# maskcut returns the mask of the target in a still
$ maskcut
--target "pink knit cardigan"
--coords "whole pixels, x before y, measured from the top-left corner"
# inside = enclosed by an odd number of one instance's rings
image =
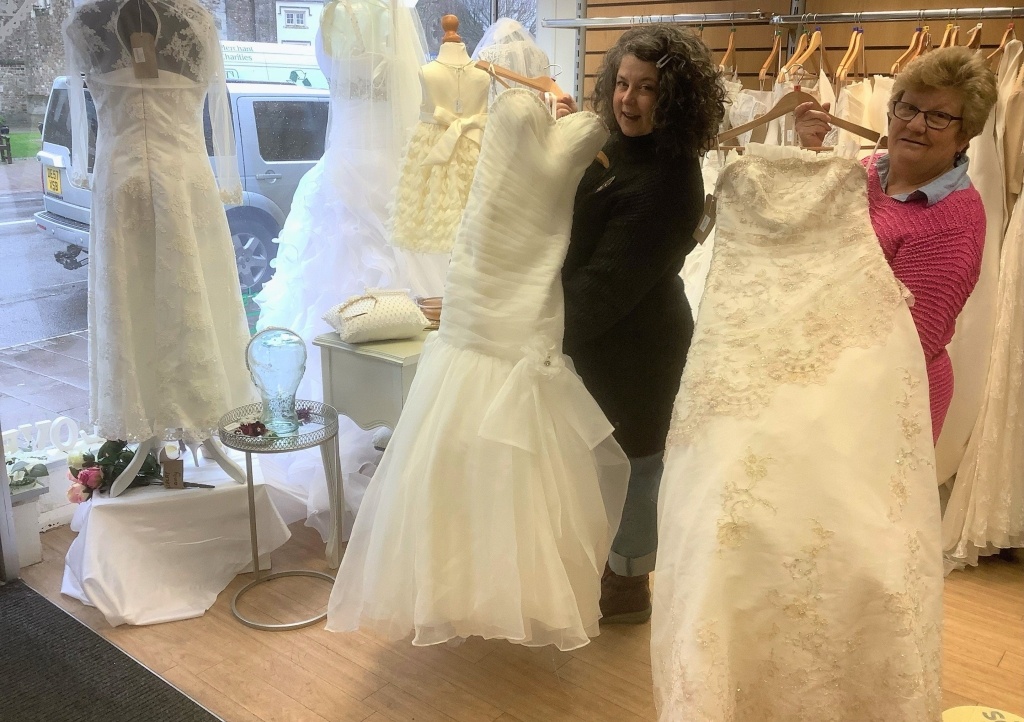
[[[914,302],[911,311],[925,354],[929,383],[933,438],[938,439],[952,396],[954,383],[952,366],[946,347],[953,335],[957,317],[979,279],[986,228],[986,217],[981,197],[974,187],[956,191],[929,208],[923,200],[897,201],[884,194],[875,166],[868,163],[868,197],[872,225],[894,274],[913,294]]]

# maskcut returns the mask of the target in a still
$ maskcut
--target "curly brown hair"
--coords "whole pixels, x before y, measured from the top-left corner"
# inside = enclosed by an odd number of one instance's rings
[[[595,110],[610,128],[618,128],[612,106],[617,76],[622,59],[627,55],[662,66],[658,69],[658,96],[654,114],[654,133],[658,148],[676,156],[698,156],[714,145],[725,111],[726,92],[708,48],[700,38],[675,26],[664,24],[651,24],[633,28],[625,32],[608,52],[598,76],[592,100]]]

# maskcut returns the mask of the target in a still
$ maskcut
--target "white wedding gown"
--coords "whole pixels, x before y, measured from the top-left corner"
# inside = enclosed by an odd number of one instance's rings
[[[867,209],[865,170],[854,160],[784,157],[796,149],[774,149],[781,159],[758,157],[773,149],[751,145],[744,157],[724,167],[718,183],[718,223],[715,251],[670,429],[659,503],[659,554],[654,582],[652,660],[660,719],[666,722],[796,722],[938,722],[940,712],[941,548],[925,363],[911,315],[872,230]]]
[[[73,142],[71,178],[75,185],[88,185],[88,129],[82,82],[83,74],[95,103],[98,129],[91,186],[93,194],[90,234],[89,301],[91,417],[103,438],[142,441],[154,436],[202,441],[214,434],[220,417],[233,407],[253,401],[254,393],[244,359],[249,336],[223,202],[241,202],[241,189],[230,128],[220,48],[212,15],[190,0],[146,0],[145,17],[155,28],[155,77],[138,79],[132,69],[132,55],[120,32],[119,19],[130,14],[137,23],[138,6],[125,0],[98,0],[76,8],[65,23]],[[204,137],[203,108],[208,91],[212,125],[215,177]]]
[[[418,113],[418,69],[424,58],[413,8],[360,1],[336,5],[331,22],[318,36],[318,59],[331,87],[331,110],[325,154],[301,180],[295,192],[290,213],[279,236],[275,275],[255,299],[260,308],[259,329],[275,326],[291,329],[303,338],[307,347],[306,369],[296,397],[323,400],[320,349],[312,344],[316,336],[333,330],[322,317],[331,308],[368,288],[404,288],[408,284],[401,264],[387,238],[388,205],[398,177],[401,144]],[[269,484],[287,493],[292,503],[278,496],[287,520],[304,518],[326,538],[331,526],[326,480],[318,449],[311,450],[261,459],[261,467]],[[380,455],[372,445],[372,432],[364,431],[346,417],[339,418],[339,439],[347,512],[354,513]],[[323,32],[331,33],[325,44]]]
[[[515,89],[501,93],[492,105],[471,195],[458,233],[447,278],[441,329],[428,338],[400,421],[365,496],[330,599],[327,628],[336,632],[367,628],[397,640],[413,634],[413,645],[427,645],[476,635],[534,646],[553,644],[564,651],[584,645],[598,632],[600,579],[624,500],[629,464],[611,435],[613,429],[561,352],[564,318],[560,270],[567,248],[575,189],[608,135],[597,116],[579,112],[555,122],[534,92]]]

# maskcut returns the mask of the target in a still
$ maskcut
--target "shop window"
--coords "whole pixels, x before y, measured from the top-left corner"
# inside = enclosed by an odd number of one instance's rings
[[[260,156],[266,161],[315,161],[322,157],[324,151],[329,109],[328,103],[312,98],[308,100],[284,101],[257,101],[253,103]]]

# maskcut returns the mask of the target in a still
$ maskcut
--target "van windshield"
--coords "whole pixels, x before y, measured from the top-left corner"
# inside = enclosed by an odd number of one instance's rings
[[[67,148],[70,156],[72,149],[72,139],[68,93],[68,89],[55,89],[51,92],[44,123],[43,142]],[[86,91],[85,96],[89,130],[89,140],[88,171],[92,171],[94,166],[97,131],[97,120],[95,107],[90,93]]]

